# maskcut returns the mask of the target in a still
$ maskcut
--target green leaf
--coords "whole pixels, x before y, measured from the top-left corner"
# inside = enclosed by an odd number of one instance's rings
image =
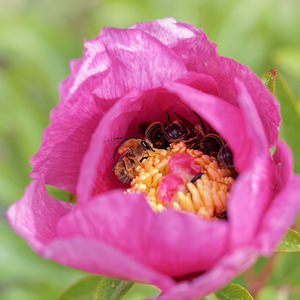
[[[247,290],[241,286],[237,284],[229,284],[214,293],[216,294],[215,295],[218,300],[253,300],[253,298]]]
[[[152,285],[147,284],[135,283],[133,286],[124,297],[123,300],[138,300],[148,298],[154,298],[160,294],[161,292],[158,288]]]
[[[133,283],[113,278],[107,277],[103,277],[92,275],[84,278],[80,280],[66,290],[57,300],[117,300],[122,299],[129,289],[132,287]]]
[[[294,158],[294,171],[299,174],[300,170],[300,141],[298,138],[299,134],[300,122],[300,104],[295,97],[281,73],[277,72],[277,77],[276,92],[275,94],[277,99],[280,103],[280,109],[283,122],[280,127],[280,138],[286,139],[286,141],[292,149]]]
[[[100,281],[99,282],[93,297],[92,300],[117,300],[122,299],[129,289],[133,286],[133,282],[130,282],[108,277],[102,277]]]
[[[93,299],[94,293],[97,288],[98,285],[101,280],[101,277],[92,275],[83,278],[70,287],[65,291],[63,293],[57,300],[89,300]]]
[[[261,79],[263,83],[269,90],[274,96],[275,92],[275,88],[276,72],[278,72],[274,69],[272,69],[266,72],[262,75]]]
[[[297,231],[290,229],[289,229],[280,243],[277,247],[276,251],[279,252],[300,252],[300,235]]]
[[[49,195],[59,200],[66,202],[75,203],[77,202],[77,198],[76,194],[73,194],[64,190],[58,189],[57,187],[49,185],[46,185],[46,188]]]

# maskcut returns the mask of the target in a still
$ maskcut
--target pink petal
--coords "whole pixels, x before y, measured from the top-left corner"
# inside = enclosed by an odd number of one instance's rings
[[[215,130],[226,140],[233,151],[234,157],[234,163],[237,169],[240,171],[244,170],[249,164],[249,157],[251,157],[251,145],[254,143],[248,137],[244,123],[244,121],[239,109],[232,105],[215,96],[207,94],[190,87],[177,83],[168,82],[164,85],[165,88],[179,96],[182,101],[193,111],[197,112],[205,121],[212,125]]]
[[[293,157],[291,149],[286,145],[284,141],[278,141],[276,148],[276,150],[273,156],[273,159],[275,164],[274,191],[274,195],[275,195],[283,189],[287,184],[292,177],[293,171]]]
[[[292,155],[290,150],[283,142],[279,142],[274,156],[275,168],[275,176],[274,180],[275,184],[274,191],[274,198],[262,221],[256,242],[264,255],[270,255],[283,236],[288,227],[291,226],[296,216],[300,209],[300,197],[299,193],[300,179],[300,175],[292,175]]]
[[[29,175],[34,179],[39,179],[42,175],[45,179],[46,183],[69,191],[75,193],[76,189],[76,185],[79,173],[81,161],[87,149],[93,132],[99,120],[100,116],[99,107],[97,107],[91,94],[83,91],[83,89],[88,89],[83,87],[71,96],[66,105],[63,101],[51,111],[49,128],[44,129],[41,147],[37,153],[30,160],[33,170]],[[103,112],[105,107],[110,105],[108,101],[102,103]]]
[[[106,56],[101,59],[101,63],[109,65],[109,74],[102,82],[101,86],[96,90],[96,94],[101,98],[109,98],[122,97],[133,89],[141,91],[157,87],[167,80],[174,80],[183,76],[186,72],[186,67],[176,55],[171,50],[158,40],[140,30],[134,29],[128,29],[108,28],[104,27],[99,34],[99,41],[101,41],[101,46],[96,45],[105,49]],[[95,43],[93,43],[91,48],[95,49]]]
[[[216,82],[212,77],[205,74],[192,72],[188,72],[186,75],[178,80],[176,81],[178,82],[204,92],[208,94],[212,94],[216,96],[220,95],[219,94],[218,87]]]
[[[227,211],[230,223],[231,231],[230,237],[231,241],[231,249],[245,245],[251,241],[257,232],[262,217],[271,199],[272,193],[273,172],[271,162],[268,156],[262,156],[257,157],[253,162],[253,166],[251,168],[239,175],[231,189],[228,204]]]
[[[263,126],[261,117],[259,116],[258,111],[248,90],[242,81],[237,78],[234,79],[234,84],[236,88],[237,92],[237,101],[243,115],[244,121],[248,135],[254,142],[254,148],[253,150],[256,156],[263,152],[267,152],[269,155],[269,148],[266,136],[266,133]]]
[[[133,25],[128,28],[132,28],[139,29],[147,33],[150,35],[161,41],[161,42],[169,47],[176,44],[180,41],[194,37],[194,32],[190,30],[190,29],[180,25],[174,18],[162,18],[164,19],[159,19],[152,21],[144,21]]]
[[[178,190],[180,186],[184,183],[183,179],[178,175],[174,174],[168,174],[164,177],[163,177],[160,183],[158,194],[159,200],[160,198],[162,202],[167,203],[171,202],[172,199],[174,195]]]
[[[30,183],[26,190],[24,195],[21,199],[10,206],[6,214],[9,222],[13,229],[27,241],[36,251],[41,252],[47,243],[49,243],[56,235],[56,225],[60,218],[71,211],[74,205],[69,203],[64,202],[55,199],[49,196],[45,188],[44,180],[37,180]]]
[[[165,291],[156,299],[163,300],[185,300],[198,299],[205,296],[210,293],[220,288],[227,283],[232,279],[238,274],[244,271],[248,268],[254,263],[258,256],[257,251],[253,248],[248,247],[246,248],[241,248],[227,255],[223,256],[219,262],[210,270],[199,276],[191,281],[185,281],[176,285],[169,290]]]
[[[137,261],[170,276],[178,276],[206,270],[213,266],[226,249],[228,222],[216,221],[208,221],[191,214],[177,212],[171,209],[158,214],[154,213],[147,203],[143,194],[139,193],[130,193],[124,194],[122,190],[114,190],[97,196],[86,205],[79,207],[71,213],[61,219],[57,227],[59,237],[64,238],[80,237],[100,241],[118,249],[131,256]]]
[[[73,237],[75,238],[56,239],[46,247],[42,255],[66,265],[81,269],[92,273],[131,280],[155,285],[162,289],[168,289],[175,285],[174,284],[173,280],[167,276],[156,271],[140,263],[131,257],[112,247],[98,240],[90,239],[79,237]]]
[[[236,78],[235,83],[237,90],[237,100],[241,109],[246,126],[248,135],[254,142],[252,149],[253,157],[248,157],[251,162],[250,167],[251,168],[240,174],[232,188],[228,202],[228,213],[231,225],[231,230],[232,248],[247,244],[256,233],[260,220],[272,197],[273,174],[273,170],[270,158],[269,148],[263,126],[254,103],[244,84]]]
[[[85,50],[83,58],[71,62],[71,75],[60,85],[60,93],[61,97],[59,105],[51,112],[51,120],[50,125],[44,132],[40,150],[31,160],[33,171],[30,176],[36,179],[43,175],[47,184],[55,185],[60,188],[75,192],[82,159],[88,148],[91,137],[101,117],[117,98],[134,89],[142,91],[160,86],[166,80],[173,80],[182,77],[186,72],[185,66],[175,54],[158,40],[139,30],[129,29],[104,28],[97,37],[85,43]]]
[[[260,79],[247,67],[230,58],[219,56],[214,43],[208,40],[206,35],[202,29],[196,29],[191,25],[187,23],[179,22],[172,18],[163,19],[139,23],[132,26],[132,27],[141,29],[160,40],[166,45],[172,49],[185,64],[189,71],[206,74],[212,77],[217,83],[219,90],[219,96],[230,103],[237,104],[236,97],[236,91],[234,85],[232,84],[235,77],[239,78],[245,85],[251,95],[263,124],[268,140],[269,146],[276,144],[278,133],[278,127],[280,122],[279,105],[274,97],[262,83]]]
[[[80,205],[86,201],[89,201],[92,194],[95,194],[119,187],[127,187],[119,181],[113,173],[112,170],[114,162],[113,159],[113,154],[116,147],[120,142],[119,140],[105,142],[105,140],[116,137],[127,136],[137,136],[136,132],[129,132],[129,125],[133,120],[136,113],[142,111],[143,103],[141,100],[139,104],[136,100],[140,95],[137,91],[132,91],[132,93],[127,95],[121,99],[105,114],[94,133],[89,149],[86,153],[83,161],[77,189],[77,194],[78,204]],[[139,121],[141,122],[147,119],[142,112],[141,115],[146,119]]]
[[[141,30],[131,29],[125,29],[104,27],[100,32],[98,36],[90,40],[86,41],[84,45],[85,49],[82,59],[78,59],[71,61],[71,76],[62,82],[60,89],[63,99],[69,99],[84,82],[90,88],[89,80],[92,79],[92,93],[97,89],[97,95],[102,99],[115,99],[123,96],[133,89],[144,90],[160,86],[163,81],[176,79],[182,76],[186,73],[186,69],[184,65],[173,52],[161,42]]]

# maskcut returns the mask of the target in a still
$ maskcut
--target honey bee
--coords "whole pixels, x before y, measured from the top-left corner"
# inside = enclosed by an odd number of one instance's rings
[[[231,150],[228,145],[220,136],[216,134],[211,133],[206,135],[201,139],[200,144],[200,150],[212,156],[216,157],[218,162],[222,165],[232,170],[232,176],[236,177],[237,173],[234,167],[233,160],[233,155]]]
[[[154,151],[152,147],[154,147],[150,141],[143,138],[135,137],[117,137],[119,138],[114,138],[106,141],[118,139],[124,139],[116,148],[114,152],[113,159],[118,151],[119,155],[120,155],[114,164],[113,169],[115,174],[121,182],[126,183],[130,183],[133,178],[137,175],[135,170],[136,166],[149,156],[148,153],[149,150]]]
[[[224,165],[228,167],[233,167],[233,156],[231,151],[228,145],[226,144],[224,144],[220,149],[218,152],[217,157],[218,161],[222,163]]]
[[[157,122],[149,124],[148,122],[145,132],[145,138],[153,144],[155,148],[164,149],[168,147],[171,143],[184,142],[189,149],[198,149],[205,153],[216,157],[220,163],[228,167],[233,167],[233,162],[232,153],[229,147],[221,137],[215,131],[214,132],[209,124],[208,128],[208,132],[200,116],[194,111],[201,124],[193,125],[183,117],[176,113],[180,118],[172,122],[171,122],[169,113],[167,113],[169,122],[168,124]]]
[[[165,124],[164,124],[160,122],[156,122],[152,123],[146,128],[145,133],[145,137],[146,139],[151,141],[155,148],[162,149],[164,149],[168,147],[169,145],[169,143],[165,138],[164,134]]]
[[[220,150],[224,144],[224,142],[223,140],[218,134],[214,133],[210,133],[206,134],[201,138],[199,146],[200,150],[204,152],[204,153],[208,153],[211,155],[216,155]]]
[[[145,138],[151,141],[154,147],[162,149],[162,148],[166,148],[172,143],[176,143],[182,141],[186,144],[188,148],[197,149],[201,139],[204,134],[203,128],[199,125],[194,126],[188,121],[184,118],[178,114],[177,114],[180,118],[172,122],[171,122],[169,114],[167,112],[168,116],[169,124],[158,122],[151,123],[145,130]]]

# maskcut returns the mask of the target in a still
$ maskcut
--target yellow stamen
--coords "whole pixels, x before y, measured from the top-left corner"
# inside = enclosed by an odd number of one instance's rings
[[[167,206],[177,210],[192,212],[206,218],[215,218],[226,211],[226,202],[228,198],[230,189],[234,181],[233,175],[230,169],[219,164],[216,158],[205,154],[198,150],[190,149],[182,142],[176,144],[171,144],[169,148],[165,149],[155,149],[155,151],[149,151],[149,158],[143,160],[136,168],[137,175],[131,182],[131,188],[127,191],[138,191],[146,193],[146,197],[152,209],[157,212],[163,211]],[[192,183],[193,174],[181,174],[185,184],[179,188],[174,195],[171,201],[167,204],[161,201],[158,196],[160,182],[164,176],[170,173],[168,161],[176,153],[186,153],[192,156],[195,163],[201,167],[202,176]]]

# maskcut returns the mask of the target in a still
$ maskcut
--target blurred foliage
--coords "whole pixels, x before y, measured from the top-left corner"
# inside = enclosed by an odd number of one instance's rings
[[[0,296],[1,300],[46,299],[55,299],[68,286],[84,275],[84,272],[61,266],[53,262],[47,261],[35,255],[22,239],[16,236],[8,226],[3,216],[7,206],[21,196],[30,179],[26,176],[30,171],[29,159],[38,149],[43,129],[48,123],[48,113],[58,100],[57,86],[62,79],[68,75],[68,60],[82,56],[83,47],[82,43],[84,38],[89,39],[96,35],[103,26],[126,27],[136,22],[170,16],[189,22],[205,30],[209,38],[218,44],[219,53],[231,57],[247,65],[260,76],[267,70],[277,68],[287,79],[285,86],[294,93],[293,104],[281,99],[283,113],[283,127],[281,137],[286,138],[292,147],[296,158],[297,171],[300,172],[300,141],[297,134],[297,121],[294,126],[289,120],[295,120],[295,106],[299,107],[300,87],[300,1],[296,0],[152,0],[104,0],[100,1],[92,0],[0,0],[0,178]],[[300,299],[299,283],[300,273],[299,253],[292,254],[280,254],[277,259],[274,271],[269,283],[258,295],[258,300],[277,299]],[[130,299],[139,299],[143,297],[157,294],[157,289],[139,284],[130,289]],[[261,259],[254,268],[259,268],[266,260]],[[243,283],[242,277],[238,277],[235,281]]]
[[[286,232],[286,233],[284,237],[280,242],[276,249],[277,252],[300,252],[300,235],[297,231],[290,229]]]
[[[232,283],[234,284],[229,284],[225,286],[219,290],[215,292],[215,297],[216,295],[217,300],[225,300],[229,299],[234,300],[242,300],[240,299],[247,300],[253,300],[252,296],[250,295],[248,291],[239,285]]]
[[[67,289],[57,300],[104,300],[102,299],[117,300],[124,299],[124,297],[133,285],[133,282],[130,282],[114,278],[102,276],[88,275],[90,276],[85,277]]]

